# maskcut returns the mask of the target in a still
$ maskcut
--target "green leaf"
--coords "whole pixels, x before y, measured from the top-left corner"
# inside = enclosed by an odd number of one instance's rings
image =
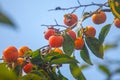
[[[21,65],[17,65],[14,69],[13,71],[14,71],[17,76],[21,76],[22,74],[22,69]]]
[[[60,70],[58,70],[58,76],[60,80],[69,80],[61,74]]]
[[[63,50],[65,53],[66,54],[70,56],[71,56],[72,52],[73,54],[74,48],[74,42],[72,38],[67,34],[64,35],[64,40],[63,44],[62,48],[63,46]]]
[[[103,65],[99,65],[99,69],[103,72],[108,76],[112,75],[111,74],[110,71],[107,67]]]
[[[0,13],[0,23],[2,23],[10,25],[11,27],[16,28],[15,25],[12,20],[5,15],[1,12]]]
[[[80,52],[81,58],[87,63],[92,65],[92,64],[88,51],[86,46],[84,44],[84,46]]]
[[[99,40],[97,38],[93,37],[85,37],[86,42],[89,48],[93,53],[96,57],[101,58],[103,58],[104,53],[103,50],[103,46]]]
[[[77,63],[79,62],[75,59],[65,54],[58,54],[60,55],[56,55],[51,59],[50,63],[53,64],[68,64],[73,63]]]
[[[42,63],[43,59],[42,61],[42,56],[39,49],[37,50],[32,52],[31,55],[32,59],[31,60],[32,63],[37,65]]]
[[[83,74],[81,70],[77,64],[76,63],[72,63],[71,65],[70,63],[70,69],[71,73],[76,80],[86,80],[86,79]]]
[[[84,64],[80,66],[80,68],[81,70],[85,69],[89,67],[89,65]]]
[[[120,0],[108,0],[109,6],[112,12],[115,17],[120,18]]]
[[[60,80],[57,74],[55,73],[57,72],[52,71],[48,73],[50,77],[50,79],[48,80]]]
[[[42,69],[38,70],[33,70],[31,73],[35,74],[41,77],[42,79],[43,80],[49,80],[50,78],[48,74],[46,73],[48,72],[46,72]]]
[[[1,63],[0,64],[0,80],[17,80],[17,77],[11,69],[7,67],[7,64]]]
[[[104,47],[104,51],[111,49],[118,47],[118,44],[116,43],[113,43],[109,44],[105,44]]]
[[[105,38],[110,30],[111,26],[111,24],[108,24],[104,26],[101,30],[99,34],[99,40],[101,43],[102,44],[103,43]]]
[[[58,55],[60,54],[56,52],[52,52],[50,53],[45,55],[44,58],[44,62],[50,62],[53,57]]]
[[[24,76],[23,76],[21,80],[42,80],[42,77],[41,77],[36,74],[30,73],[28,74]]]

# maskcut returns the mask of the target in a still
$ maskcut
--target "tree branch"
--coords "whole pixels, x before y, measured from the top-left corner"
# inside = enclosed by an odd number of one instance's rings
[[[77,9],[81,7],[96,6],[103,6],[108,7],[106,4],[109,2],[106,2],[102,4],[100,4],[92,2],[91,4],[83,5],[79,4],[81,5],[77,6],[66,8],[57,7],[54,9],[47,10],[49,11],[60,10],[69,10],[74,9],[72,10]]]
[[[55,24],[51,25],[47,25],[43,24],[40,26],[44,26],[49,27],[49,26],[58,27],[69,28],[66,26],[57,24],[53,25]]]

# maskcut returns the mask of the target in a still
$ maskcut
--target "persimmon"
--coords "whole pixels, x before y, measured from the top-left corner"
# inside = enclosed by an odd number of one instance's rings
[[[50,47],[57,48],[57,47],[61,47],[63,43],[64,39],[63,36],[59,35],[52,35],[51,37],[50,35],[49,42]]]
[[[18,65],[22,65],[24,62],[24,58],[20,57],[18,58],[17,59],[17,63]]]
[[[96,29],[95,28],[91,26],[87,26],[85,29],[85,36],[90,37],[95,36],[96,32]]]
[[[52,51],[54,52],[58,52],[57,53],[63,54],[63,52],[60,48],[56,48]]]
[[[23,57],[26,52],[30,50],[31,49],[27,46],[21,46],[18,51],[18,53],[19,57]]]
[[[31,72],[33,68],[33,64],[31,63],[26,64],[23,68],[23,70],[26,74],[27,73]]]
[[[98,11],[98,12],[93,14],[92,17],[92,19],[93,23],[97,24],[101,24],[105,22],[107,17],[106,16],[105,12],[103,11]]]
[[[68,26],[72,26],[74,24],[78,21],[78,18],[76,14],[65,14],[64,17],[64,24]]]
[[[3,59],[7,62],[9,63],[16,62],[18,57],[18,52],[17,48],[13,46],[11,46],[7,47],[7,48],[3,50]]]
[[[118,28],[120,28],[120,19],[119,18],[115,18],[114,21],[114,25]]]
[[[45,31],[44,36],[47,41],[51,35],[55,34],[55,32],[56,32],[54,28],[49,28]]]
[[[74,40],[75,46],[76,51],[77,50],[81,50],[82,49],[84,45],[84,41],[83,38],[77,37],[79,38],[76,38],[75,42]]]
[[[70,30],[67,32],[74,41],[76,38],[76,33],[72,30]]]

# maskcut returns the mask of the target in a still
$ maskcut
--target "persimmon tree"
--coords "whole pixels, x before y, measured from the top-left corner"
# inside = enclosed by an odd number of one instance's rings
[[[26,46],[22,46],[22,47],[18,49],[14,46],[9,46],[4,50],[3,51],[3,56],[1,60],[3,60],[3,61],[0,65],[0,70],[1,80],[69,80],[61,73],[60,68],[65,64],[69,64],[69,68],[71,73],[76,80],[86,80],[86,79],[79,65],[80,63],[76,58],[75,54],[75,50],[78,50],[80,53],[80,58],[82,58],[87,64],[92,65],[94,65],[93,64],[90,58],[89,51],[90,51],[97,57],[103,59],[104,55],[104,46],[103,44],[106,37],[114,22],[115,26],[119,28],[120,22],[120,1],[118,0],[106,0],[106,2],[101,4],[92,2],[91,4],[86,4],[84,5],[80,4],[80,1],[78,1],[79,5],[77,6],[67,8],[57,7],[55,9],[51,9],[48,11],[68,10],[72,10],[72,11],[64,15],[63,19],[64,25],[58,24],[55,20],[56,24],[52,24],[48,25],[45,24],[40,26],[45,26],[48,28],[43,35],[46,40],[48,40],[48,44],[38,49],[34,51],[28,47]],[[112,13],[115,17],[113,23],[109,23],[105,25],[102,27],[100,32],[95,31],[97,30],[91,25],[83,26],[84,21],[88,19],[89,17],[92,18],[92,22],[96,25],[100,25],[105,22],[107,18],[106,15],[107,12],[112,12]],[[79,15],[75,15],[75,11],[80,8],[83,7],[85,8],[90,6],[98,6],[98,8],[93,10],[94,11],[88,11],[84,9],[81,15],[83,15],[78,20]],[[1,13],[0,16],[0,22],[6,23],[12,25],[14,24],[5,16]],[[100,66],[100,69],[106,73],[110,76],[109,73],[108,69],[104,66]],[[99,33],[99,35],[95,36],[97,34],[95,33]],[[77,31],[74,30],[76,29]]]

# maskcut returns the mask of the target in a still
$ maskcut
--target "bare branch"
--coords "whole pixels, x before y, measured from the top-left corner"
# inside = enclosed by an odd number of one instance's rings
[[[94,6],[98,6],[102,7],[100,6],[104,7],[102,6],[108,7],[106,4],[109,2],[106,2],[102,4],[100,4],[92,2],[91,4],[83,5],[76,6],[67,8],[56,7],[55,9],[51,9],[47,11],[60,10],[69,10],[73,9],[73,11],[74,11],[79,8],[82,7]]]
[[[58,24],[58,23],[56,19],[54,19],[54,20],[56,24],[57,26]]]
[[[79,0],[78,0],[77,1],[80,6],[81,4]]]
[[[43,47],[39,48],[40,50],[46,47],[51,47],[48,45],[44,45],[46,46],[41,46]]]
[[[40,26],[44,26],[49,27],[49,26],[58,27],[69,28],[66,26],[57,24],[53,25],[47,25],[43,24]]]

